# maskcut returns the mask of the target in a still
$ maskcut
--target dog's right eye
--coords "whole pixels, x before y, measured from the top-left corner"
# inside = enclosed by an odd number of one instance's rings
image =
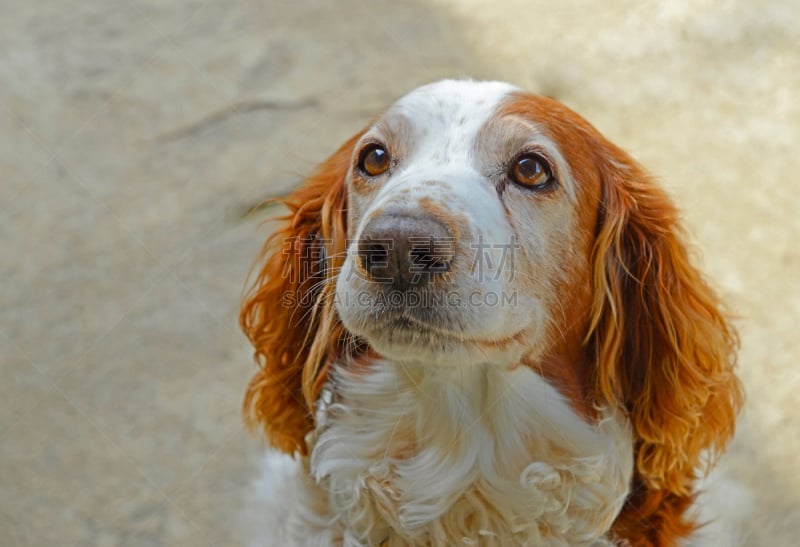
[[[382,146],[378,144],[370,144],[361,153],[358,164],[358,168],[366,175],[372,177],[378,176],[386,172],[390,166],[390,157],[388,151]]]

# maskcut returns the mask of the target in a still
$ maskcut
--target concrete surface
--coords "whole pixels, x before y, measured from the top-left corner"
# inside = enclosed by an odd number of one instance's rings
[[[644,3],[630,0],[571,2],[555,9],[550,2],[451,0],[425,2],[157,0],[76,2],[4,0],[0,5],[0,487],[0,545],[245,545],[249,537],[246,502],[260,446],[240,425],[240,396],[252,370],[250,351],[235,322],[242,282],[269,227],[258,225],[269,211],[245,217],[244,212],[264,198],[285,192],[374,113],[411,87],[448,75],[505,79],[567,102],[658,174],[683,208],[707,268],[738,312],[742,339],[741,370],[750,399],[726,468],[754,491],[755,511],[747,523],[749,546],[794,546],[800,531],[800,384],[799,193],[800,154],[800,5],[794,0]]]

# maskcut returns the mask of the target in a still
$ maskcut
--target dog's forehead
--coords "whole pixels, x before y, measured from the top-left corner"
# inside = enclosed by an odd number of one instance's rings
[[[509,83],[495,81],[447,80],[443,80],[416,89],[401,98],[389,108],[385,115],[386,120],[398,116],[411,123],[417,131],[425,133],[446,131],[456,129],[461,136],[477,134],[480,129],[496,112],[503,100],[518,89]]]

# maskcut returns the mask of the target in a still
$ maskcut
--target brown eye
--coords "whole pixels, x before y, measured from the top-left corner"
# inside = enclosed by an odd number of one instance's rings
[[[386,172],[390,165],[390,160],[389,153],[380,144],[371,144],[362,151],[359,161],[358,166],[361,171],[368,176],[374,177],[382,174]]]
[[[512,180],[519,185],[533,189],[543,189],[551,183],[552,178],[548,164],[539,156],[535,154],[524,154],[513,161],[509,175]]]

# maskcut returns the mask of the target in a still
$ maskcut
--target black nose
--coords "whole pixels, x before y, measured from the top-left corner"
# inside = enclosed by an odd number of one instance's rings
[[[401,289],[424,284],[436,275],[449,270],[454,254],[455,242],[452,235],[442,223],[431,217],[426,216],[422,217],[399,215],[381,215],[371,220],[365,228],[358,243],[358,256],[362,270],[374,281],[393,284],[397,288]]]

